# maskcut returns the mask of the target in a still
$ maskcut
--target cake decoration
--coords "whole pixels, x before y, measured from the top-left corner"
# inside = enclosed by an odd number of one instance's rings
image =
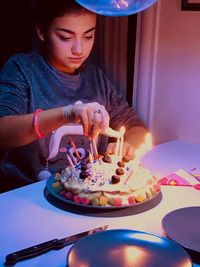
[[[149,170],[143,167],[140,162],[143,155],[151,149],[152,145],[151,136],[148,134],[145,139],[145,142],[136,152],[134,160],[130,160],[130,158],[126,156],[122,156],[122,147],[124,139],[125,128],[124,127],[118,132],[111,129],[111,134],[117,135],[117,142],[115,154],[109,154],[99,155],[96,146],[93,141],[90,140],[90,149],[89,154],[85,159],[78,158],[76,163],[73,162],[69,153],[67,156],[68,166],[60,173],[56,173],[55,177],[55,181],[52,185],[53,189],[64,198],[67,200],[73,201],[78,204],[96,206],[126,206],[144,202],[150,199],[160,191],[160,186],[157,182],[156,178],[151,174]],[[75,145],[71,139],[75,152],[76,150]]]

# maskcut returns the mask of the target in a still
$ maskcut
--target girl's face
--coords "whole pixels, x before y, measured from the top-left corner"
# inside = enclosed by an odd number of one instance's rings
[[[61,17],[54,18],[49,27],[46,35],[39,33],[40,39],[45,42],[46,51],[45,52],[50,63],[51,64],[60,71],[70,74],[74,73],[88,57],[92,49],[94,42],[96,22],[96,15],[92,13],[86,12],[82,12],[80,13],[68,13]]]

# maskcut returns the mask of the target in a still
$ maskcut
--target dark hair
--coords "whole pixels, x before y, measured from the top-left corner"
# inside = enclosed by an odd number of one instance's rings
[[[47,30],[49,25],[54,18],[63,16],[66,13],[73,13],[89,11],[80,5],[74,0],[35,0],[35,4],[33,6],[33,25],[38,24],[41,30],[44,32]]]

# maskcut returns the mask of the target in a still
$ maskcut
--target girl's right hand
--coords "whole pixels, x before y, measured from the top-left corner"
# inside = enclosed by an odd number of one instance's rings
[[[84,103],[79,103],[74,105],[70,105],[66,107],[65,108],[65,115],[67,122],[74,123],[78,123],[82,124],[83,128],[84,135],[88,137],[93,139],[98,135],[101,130],[107,127],[109,127],[109,123],[110,119],[109,115],[104,106],[99,104],[98,102],[91,102],[93,103],[82,104]]]

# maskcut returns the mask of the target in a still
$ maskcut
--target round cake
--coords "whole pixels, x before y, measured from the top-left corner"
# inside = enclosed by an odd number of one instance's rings
[[[160,188],[155,177],[153,177],[150,171],[134,160],[130,160],[125,156],[122,158],[113,154],[109,155],[99,156],[96,160],[90,158],[90,159],[80,161],[74,166],[68,167],[60,173],[56,173],[55,178],[56,181],[52,184],[53,189],[65,199],[73,201],[78,204],[98,206],[122,206],[133,205],[136,203],[141,203],[147,201],[159,192]]]

